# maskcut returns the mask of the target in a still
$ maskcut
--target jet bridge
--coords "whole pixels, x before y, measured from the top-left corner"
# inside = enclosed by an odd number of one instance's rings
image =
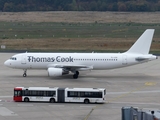
[[[121,111],[122,113],[122,120],[160,120],[160,111],[156,110],[157,111],[153,110],[146,110],[148,111],[140,109],[131,107],[122,107]]]

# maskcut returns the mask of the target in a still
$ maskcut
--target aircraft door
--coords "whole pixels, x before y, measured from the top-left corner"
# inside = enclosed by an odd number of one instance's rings
[[[22,55],[21,62],[21,64],[26,64],[26,55]]]
[[[122,58],[122,63],[123,65],[127,65],[127,55],[123,55]]]

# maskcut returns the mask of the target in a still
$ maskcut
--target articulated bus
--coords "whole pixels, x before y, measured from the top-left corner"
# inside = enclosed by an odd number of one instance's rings
[[[51,102],[52,103],[56,102],[60,103],[69,102],[82,102],[87,104],[88,103],[103,103],[105,102],[105,98],[106,90],[105,88],[62,88],[56,87],[52,88],[48,87],[27,87],[29,88],[21,87],[15,87],[14,90],[14,95],[13,100],[17,102],[24,101],[24,102],[35,101]]]

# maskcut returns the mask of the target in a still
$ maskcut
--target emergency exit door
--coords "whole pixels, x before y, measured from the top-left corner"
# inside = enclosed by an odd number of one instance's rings
[[[21,64],[26,64],[26,55],[24,55],[26,54],[22,55],[21,60]]]
[[[123,65],[127,65],[127,55],[123,55],[122,58],[122,63]]]

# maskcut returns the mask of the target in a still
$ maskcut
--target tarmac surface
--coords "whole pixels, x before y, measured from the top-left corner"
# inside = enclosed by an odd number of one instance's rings
[[[60,77],[54,78],[48,77],[47,70],[27,70],[27,77],[22,77],[23,73],[23,70],[11,69],[4,66],[4,61],[11,57],[15,53],[0,53],[0,120],[62,120],[121,120],[121,108],[125,106],[130,106],[137,107],[144,110],[160,110],[160,72],[160,59],[142,64],[129,67],[111,70],[95,71],[80,72],[80,75],[78,79],[72,79],[72,75],[68,75]],[[18,86],[31,87],[92,87],[97,88],[102,87],[107,88],[106,103],[102,104],[94,104],[72,103],[49,103],[31,102],[27,103],[23,102],[13,102],[13,88]]]

